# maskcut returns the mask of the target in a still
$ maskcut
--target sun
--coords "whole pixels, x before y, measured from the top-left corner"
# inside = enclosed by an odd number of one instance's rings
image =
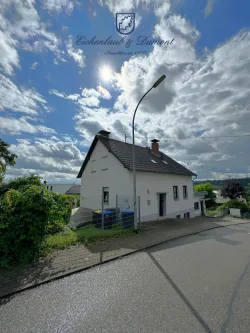
[[[102,81],[106,82],[110,82],[112,80],[113,76],[113,72],[111,68],[107,65],[103,66],[102,66],[99,71],[100,77]]]

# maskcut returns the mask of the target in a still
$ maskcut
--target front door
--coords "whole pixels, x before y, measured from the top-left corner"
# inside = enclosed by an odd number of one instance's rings
[[[204,205],[203,201],[200,201],[201,209],[201,215],[204,215]]]
[[[159,216],[165,216],[165,209],[166,203],[165,205],[166,194],[162,193],[164,194],[160,193],[162,194],[159,194]]]

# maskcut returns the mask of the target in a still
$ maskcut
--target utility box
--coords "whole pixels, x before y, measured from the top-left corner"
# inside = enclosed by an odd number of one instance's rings
[[[241,218],[242,217],[241,214],[241,210],[239,209],[234,208],[230,208],[230,214],[232,217],[236,217]]]

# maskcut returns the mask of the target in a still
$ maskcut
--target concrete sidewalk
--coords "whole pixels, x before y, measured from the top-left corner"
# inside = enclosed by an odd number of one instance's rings
[[[108,239],[102,242],[91,243],[87,246],[81,245],[72,247],[68,249],[55,252],[46,258],[36,263],[19,267],[13,267],[10,269],[0,269],[0,297],[10,295],[16,292],[30,288],[71,274],[115,259],[170,240],[203,231],[220,227],[229,227],[236,224],[250,223],[250,220],[235,219],[230,217],[220,218],[205,218],[200,218],[184,220],[163,220],[159,222],[146,223],[143,227],[143,232],[137,235],[112,239]]]

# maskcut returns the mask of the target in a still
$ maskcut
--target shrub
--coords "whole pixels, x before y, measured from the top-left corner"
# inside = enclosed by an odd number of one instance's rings
[[[66,224],[69,222],[71,213],[71,205],[67,195],[57,194],[49,191],[44,186],[26,185],[21,187],[19,191],[13,189],[5,193],[0,200],[0,266],[6,266],[15,263],[25,263],[30,262],[38,257],[44,245],[44,240],[46,236],[64,230]]]
[[[68,201],[70,202],[72,210],[74,207],[75,209],[75,204],[74,200],[76,199],[77,201],[77,207],[81,206],[80,205],[80,195],[67,195]]]
[[[22,192],[15,190],[11,190],[5,193],[4,198],[1,198],[0,203],[1,214],[0,215],[0,266],[6,266],[15,263],[26,263],[35,259],[39,254],[43,246],[43,240],[48,230],[49,218],[50,213],[53,203],[49,192],[42,187],[33,185]]]
[[[237,200],[231,200],[225,203],[220,206],[221,209],[232,208],[236,208],[241,209],[241,212],[244,213],[249,212],[249,210],[248,206],[244,203]]]
[[[52,205],[49,217],[49,223],[48,232],[49,234],[53,234],[63,230],[65,226],[69,223],[71,214],[71,203],[67,195],[50,192],[52,199]]]
[[[8,191],[13,189],[18,191],[23,189],[24,191],[27,186],[35,185],[38,186],[42,186],[40,177],[30,174],[32,175],[25,177],[19,177],[6,183],[1,183],[0,186],[0,196],[2,196]]]

